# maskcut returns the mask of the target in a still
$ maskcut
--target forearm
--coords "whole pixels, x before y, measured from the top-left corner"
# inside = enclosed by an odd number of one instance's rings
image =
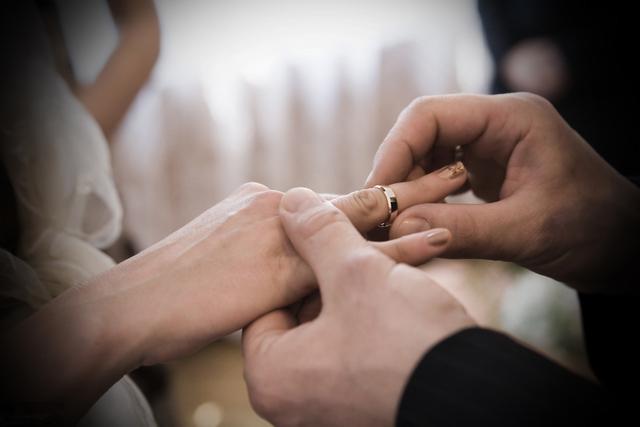
[[[128,325],[127,302],[123,295],[108,296],[99,294],[99,286],[88,286],[65,293],[50,303],[2,337],[2,358],[3,379],[1,388],[2,402],[19,411],[45,413],[56,418],[61,416],[67,421],[76,420],[113,384],[126,373],[138,366],[140,350],[139,341],[135,334],[135,325]]]

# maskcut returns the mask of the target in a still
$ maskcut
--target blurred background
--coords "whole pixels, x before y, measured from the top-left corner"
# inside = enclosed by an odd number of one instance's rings
[[[362,187],[375,151],[402,109],[417,96],[461,92],[488,93],[527,90],[550,99],[570,123],[606,157],[607,147],[594,125],[596,119],[614,129],[619,119],[606,110],[613,101],[599,82],[606,78],[625,78],[611,62],[601,36],[617,23],[603,14],[597,34],[592,23],[597,12],[573,2],[529,1],[496,2],[463,0],[326,1],[290,0],[181,1],[49,0],[37,2],[59,71],[108,136],[113,173],[123,208],[123,229],[118,241],[106,250],[117,262],[137,253],[183,225],[244,182],[257,181],[279,190],[305,185],[319,192],[346,193]],[[486,261],[435,260],[422,267],[465,303],[480,324],[511,333],[571,369],[590,377],[584,354],[577,300],[574,291],[510,264]],[[159,426],[267,426],[249,407],[242,375],[242,359],[237,336],[232,336],[172,365],[141,369],[132,375],[151,402]],[[91,92],[100,86],[108,93],[126,93],[111,116],[91,101]],[[478,202],[470,194],[455,196],[455,201]],[[131,85],[127,90],[109,86],[109,80]],[[624,171],[626,159],[618,159],[616,166]],[[128,31],[138,25],[143,31]]]

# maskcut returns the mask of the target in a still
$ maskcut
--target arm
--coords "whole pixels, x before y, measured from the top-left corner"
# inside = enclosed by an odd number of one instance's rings
[[[420,99],[405,110],[379,149],[368,184],[402,180],[414,164],[428,158],[435,149],[451,149],[458,144],[464,147],[465,162],[470,172],[472,190],[489,202],[481,205],[426,204],[408,209],[396,219],[390,235],[398,237],[416,231],[412,224],[420,217],[430,225],[449,228],[455,238],[445,254],[454,257],[485,258],[512,261],[571,285],[580,292],[587,348],[595,371],[609,393],[621,399],[638,380],[637,357],[632,341],[638,321],[634,314],[637,307],[638,241],[640,234],[640,193],[636,187],[610,167],[566,124],[547,102],[531,95],[517,94],[505,96],[479,97],[466,95]],[[477,361],[464,359],[466,364],[475,365]],[[526,380],[527,373],[514,376]],[[539,373],[545,379],[548,369]]]
[[[108,138],[112,135],[140,90],[147,81],[159,54],[160,44],[160,33],[159,24],[154,5],[153,0],[109,0],[110,9],[119,31],[119,43],[94,83],[84,86],[76,86],[76,94],[98,123]]]
[[[253,408],[272,423],[281,427],[305,425],[382,427],[392,425],[404,384],[412,369],[425,351],[447,336],[475,324],[459,302],[434,282],[422,271],[394,261],[367,242],[340,212],[308,189],[295,189],[285,193],[280,206],[280,216],[287,234],[296,250],[310,265],[318,281],[322,302],[320,313],[302,321],[288,310],[276,310],[252,322],[245,330],[243,336],[243,352],[245,359],[245,376]],[[428,232],[418,234],[426,244],[433,236]],[[446,230],[435,230],[447,234]]]
[[[503,334],[480,328],[471,328],[449,337],[438,344],[424,356],[412,373],[402,396],[396,421],[399,427],[421,426],[470,425],[505,426],[509,425],[530,426],[544,425],[549,423],[571,425],[602,425],[606,421],[611,422],[619,409],[615,407],[612,397],[602,388],[564,369],[538,354],[518,344]]]
[[[631,392],[640,381],[640,369],[637,363],[640,358],[640,347],[634,344],[630,338],[637,335],[638,322],[636,312],[640,302],[640,297],[628,295],[611,295],[579,293],[579,298],[586,349],[592,369],[602,384],[619,398],[625,400],[629,399],[635,394]],[[640,179],[632,177],[632,181],[636,186],[640,186]],[[638,279],[629,275],[629,281]]]
[[[66,425],[74,422],[113,384],[125,374],[139,366],[144,339],[139,339],[135,330],[139,325],[130,322],[134,301],[128,298],[126,293],[112,296],[100,295],[100,286],[92,284],[66,293],[4,335],[0,340],[3,351],[0,357],[3,372],[0,396],[7,414],[16,414],[14,419],[9,420],[23,423],[27,420],[33,420],[35,415],[42,417],[42,425]]]
[[[640,351],[633,338],[637,335],[637,309],[640,302],[640,297],[634,296],[579,294],[585,342],[590,364],[594,372],[603,385],[620,399],[629,399],[635,394],[630,391],[635,388],[640,380],[640,369],[637,364],[640,359]]]
[[[398,426],[505,425],[543,425],[548,424],[589,425],[623,419],[620,408],[602,388],[566,370],[501,334],[477,327],[458,302],[419,270],[397,264],[371,248],[336,210],[307,189],[294,189],[283,196],[280,212],[284,227],[295,248],[316,273],[323,304],[318,314],[302,321],[287,310],[276,310],[252,322],[244,331],[245,376],[252,404],[257,412],[276,425],[341,425]]]

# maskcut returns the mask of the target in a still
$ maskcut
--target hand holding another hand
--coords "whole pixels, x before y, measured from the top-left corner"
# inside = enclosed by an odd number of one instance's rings
[[[3,345],[13,350],[3,354],[3,365],[11,368],[12,374],[0,391],[13,401],[62,402],[60,412],[74,420],[122,375],[141,365],[166,362],[192,353],[212,341],[241,328],[258,317],[275,309],[290,305],[316,289],[316,278],[306,262],[292,246],[282,226],[278,208],[283,194],[250,182],[165,239],[85,284],[63,294],[2,337]],[[398,262],[420,264],[442,252],[451,238],[448,230],[431,230],[423,233],[371,245]],[[333,198],[331,202],[345,213],[361,233],[366,233],[388,217],[387,200],[379,189],[366,189]],[[425,176],[420,182],[402,183],[395,187],[397,194],[413,194],[416,202],[438,201],[464,183],[467,176],[463,173],[452,179],[433,174]],[[434,188],[427,192],[414,191],[415,187],[425,183]],[[401,209],[408,207],[409,196]]]
[[[297,425],[315,425],[384,426],[393,424],[397,406],[406,380],[424,352],[448,335],[475,324],[458,301],[420,270],[397,262],[362,237],[342,212],[307,189],[294,189],[285,194],[280,205],[280,215],[285,230],[295,249],[310,266],[318,280],[323,306],[317,318],[300,325],[289,309],[278,309],[255,321],[246,328],[243,338],[243,349],[245,356],[245,374],[252,403],[259,413],[278,426]]]

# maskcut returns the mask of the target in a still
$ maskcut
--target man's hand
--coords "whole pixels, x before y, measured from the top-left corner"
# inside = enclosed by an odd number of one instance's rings
[[[442,157],[451,156],[455,146],[462,146],[472,190],[491,203],[476,205],[425,204],[408,209],[397,218],[390,234],[395,237],[432,227],[446,227],[452,232],[453,240],[445,256],[496,259],[516,262],[537,272],[567,283],[582,291],[613,292],[638,292],[624,276],[638,269],[635,255],[640,235],[640,191],[614,170],[565,122],[548,102],[528,93],[496,96],[461,95],[419,98],[404,111],[377,152],[367,185],[406,181],[417,164],[430,168]]]
[[[246,328],[243,337],[243,349],[245,357],[245,375],[252,403],[257,412],[278,426],[296,425],[333,426],[392,426],[403,388],[412,370],[425,351],[450,334],[475,324],[458,301],[430,279],[424,272],[395,261],[363,238],[342,212],[307,189],[294,189],[285,194],[280,205],[280,214],[285,230],[295,249],[310,266],[317,278],[323,301],[322,312],[313,320],[299,325],[294,315],[287,309],[276,310],[255,321]]]

